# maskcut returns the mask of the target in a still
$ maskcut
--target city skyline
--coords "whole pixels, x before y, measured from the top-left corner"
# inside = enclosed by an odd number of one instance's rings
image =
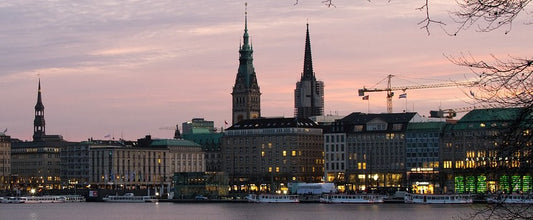
[[[109,134],[117,138],[136,139],[148,134],[158,138],[171,138],[175,132],[165,129],[197,117],[215,121],[215,127],[223,127],[225,121],[231,122],[231,90],[239,64],[239,47],[244,27],[244,1],[225,0],[187,3],[164,1],[74,3],[66,1],[48,2],[21,1],[0,3],[2,28],[0,52],[5,60],[0,66],[1,107],[0,130],[8,129],[7,135],[25,140],[31,140],[38,81],[40,76],[47,129],[47,134],[61,134],[66,140],[77,141],[92,137],[101,138]],[[337,7],[329,9],[318,0],[299,1],[297,6],[292,0],[273,2],[248,1],[248,27],[254,49],[254,63],[262,94],[261,115],[265,117],[278,116],[292,117],[294,109],[293,87],[300,77],[303,68],[306,22],[312,34],[313,65],[319,79],[325,83],[325,114],[347,115],[352,112],[386,112],[385,93],[370,93],[370,104],[357,95],[357,89],[364,86],[371,87],[389,74],[412,79],[421,78],[462,80],[470,70],[451,64],[444,55],[459,56],[463,53],[481,59],[490,59],[491,55],[501,58],[527,56],[528,48],[524,45],[532,31],[523,24],[523,16],[519,17],[510,33],[505,35],[504,30],[478,34],[474,29],[462,32],[456,37],[447,36],[437,25],[432,26],[430,36],[416,24],[425,18],[422,12],[415,10],[419,3],[391,2],[356,2],[345,0],[334,1]],[[400,112],[406,107],[427,116],[430,109],[466,107],[468,97],[454,87],[440,89],[408,90],[408,100],[394,98],[394,112]],[[446,11],[454,8],[453,2],[433,1],[432,16],[450,22]]]

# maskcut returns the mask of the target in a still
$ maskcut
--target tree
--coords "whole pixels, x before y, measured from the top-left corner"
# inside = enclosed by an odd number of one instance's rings
[[[503,129],[498,135],[500,145],[495,147],[497,156],[500,160],[494,169],[507,170],[517,173],[526,173],[530,175],[533,173],[533,57],[523,58],[510,56],[505,59],[492,56],[492,61],[480,60],[464,54],[458,57],[446,57],[454,64],[468,68],[477,76],[476,81],[466,94],[470,96],[474,102],[493,107],[520,107],[514,121]],[[505,35],[512,30],[513,24],[518,15],[525,13],[532,0],[456,0],[457,10],[450,12],[453,23],[457,24],[455,30],[445,32],[452,36],[458,35],[462,31],[473,28],[482,33],[505,28]],[[487,206],[467,218],[476,217],[503,219],[533,219],[533,205],[529,204],[521,205],[508,205],[501,203]],[[423,4],[417,9],[425,13],[424,18],[418,23],[429,35],[432,25],[437,25],[444,29],[446,22],[435,20],[431,17],[430,4],[432,0],[421,0]],[[330,7],[335,7],[332,0],[324,0],[323,3]]]
[[[447,57],[452,63],[468,68],[477,76],[476,82],[467,94],[477,103],[494,107],[521,107],[515,119],[508,127],[502,129],[498,136],[500,145],[494,147],[499,161],[496,167],[489,167],[488,172],[504,171],[509,175],[515,175],[532,174],[533,166],[533,137],[532,133],[533,125],[533,58],[521,58],[509,56],[505,61],[492,55],[493,61],[479,60],[471,56],[463,55],[457,57]],[[457,29],[450,34],[454,36],[467,29],[476,26],[477,31],[487,32],[506,27],[505,35],[511,31],[513,22],[518,15],[524,12],[531,0],[456,0],[459,9],[450,13],[452,18],[458,25]],[[533,219],[533,205],[528,204],[518,205],[501,203],[485,206],[467,218],[476,217],[482,217],[488,219]],[[429,35],[429,25],[434,24],[444,25],[443,22],[431,20],[429,10],[429,0],[425,0],[425,4],[419,9],[426,11],[426,18],[421,22]]]
[[[496,167],[490,167],[485,172],[493,172],[504,171],[508,176],[517,175],[532,174],[533,170],[533,137],[532,133],[533,125],[533,58],[520,58],[509,56],[505,61],[492,55],[492,62],[477,59],[471,56],[462,55],[458,57],[447,57],[452,63],[469,68],[477,77],[476,82],[470,89],[468,94],[475,102],[494,107],[519,107],[519,111],[513,121],[497,135],[500,145],[494,147],[499,161]],[[478,31],[487,32],[506,27],[505,35],[511,31],[513,22],[518,15],[524,12],[531,0],[456,0],[459,9],[451,12],[452,18],[458,25],[457,29],[450,34],[454,36],[460,32],[476,25]],[[502,219],[533,219],[533,205],[528,204],[518,205],[501,203],[490,205],[480,209],[468,218],[475,217]],[[425,4],[418,9],[426,11],[426,17],[421,23],[429,35],[429,25],[434,24],[445,25],[440,21],[435,21],[431,19],[429,11],[429,0],[425,0]]]

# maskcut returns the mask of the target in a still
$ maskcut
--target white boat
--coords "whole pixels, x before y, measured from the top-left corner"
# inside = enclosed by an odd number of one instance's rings
[[[61,196],[32,196],[30,197],[19,197],[20,200],[24,202],[21,203],[31,204],[38,203],[63,203],[66,201],[65,197]]]
[[[406,194],[405,197],[405,203],[428,204],[469,204],[473,203],[473,199],[471,195],[465,194],[448,194],[444,195],[436,194],[438,195],[428,194]]]
[[[493,203],[514,204],[533,204],[533,195],[531,194],[499,194],[501,195],[496,195],[487,197],[487,202],[489,203]]]
[[[247,197],[248,202],[263,203],[296,203],[300,202],[299,199],[298,195],[294,195],[274,194],[262,194],[258,195],[254,194],[249,194]]]
[[[351,195],[345,194],[325,194],[320,198],[320,202],[325,203],[343,203],[360,204],[364,204],[383,203],[384,201],[385,196],[383,195],[365,194],[349,194]]]
[[[119,197],[118,195],[112,196],[109,195],[103,198],[103,201],[107,202],[122,203],[135,203],[154,202],[159,202],[157,201],[159,200],[152,196],[136,196],[132,193],[127,193]]]
[[[2,199],[1,202],[2,203],[24,203],[25,201],[26,200],[21,200],[20,197],[6,197]]]
[[[86,202],[86,198],[84,196],[78,195],[60,195],[65,198],[65,202],[69,203],[78,202]]]

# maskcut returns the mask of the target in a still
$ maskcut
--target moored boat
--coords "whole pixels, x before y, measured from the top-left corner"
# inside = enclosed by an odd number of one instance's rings
[[[132,193],[126,193],[125,195],[119,196],[118,195],[112,196],[109,195],[103,198],[103,201],[107,202],[122,203],[135,203],[154,202],[158,202],[158,199],[154,198],[156,197],[148,196],[136,196]]]
[[[426,204],[469,204],[473,203],[473,199],[471,195],[465,194],[447,194],[443,195],[437,194],[406,194],[405,197],[405,203]]]
[[[296,203],[300,202],[299,199],[298,195],[294,195],[274,194],[262,194],[258,195],[254,194],[249,194],[247,197],[248,202],[261,203]]]
[[[493,203],[514,204],[533,204],[533,195],[531,194],[498,194],[500,195],[495,195],[487,197],[487,202],[489,203]]]
[[[86,198],[84,196],[78,195],[60,195],[65,198],[65,202],[69,203],[76,202],[86,202]]]
[[[6,197],[2,199],[1,202],[2,203],[23,203],[26,201],[24,200],[19,199],[22,197]]]
[[[359,204],[364,204],[383,203],[384,201],[385,195],[365,194],[325,194],[320,198],[320,202],[325,203],[335,203],[340,204],[338,203]]]
[[[66,200],[64,196],[31,196],[27,197],[19,197],[20,200],[24,202],[21,203],[31,204],[40,203],[64,203]]]

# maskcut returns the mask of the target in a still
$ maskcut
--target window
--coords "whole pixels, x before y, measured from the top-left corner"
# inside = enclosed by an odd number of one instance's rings
[[[401,124],[393,124],[393,129],[394,131],[398,131],[402,130],[403,125]]]
[[[449,168],[447,169],[452,168],[452,161],[443,161],[443,168]]]
[[[282,154],[285,158],[287,155],[287,151],[283,151]]]
[[[291,156],[294,156],[292,157],[296,156],[296,151],[293,150],[291,153]]]
[[[367,130],[371,131],[375,131],[386,130],[387,124],[385,123],[369,123],[367,126]]]

